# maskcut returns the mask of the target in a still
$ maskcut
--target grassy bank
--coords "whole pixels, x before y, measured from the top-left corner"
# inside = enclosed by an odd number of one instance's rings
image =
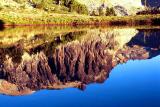
[[[120,25],[125,25],[123,26],[130,25],[160,25],[160,15],[145,15],[127,16],[120,17],[116,16],[91,16],[75,14],[62,14],[50,13],[43,11],[31,10],[33,11],[22,10],[24,11],[18,10],[15,12],[4,10],[6,11],[1,11],[0,16],[1,27],[4,23],[5,26],[24,25],[37,25],[41,24],[50,25],[74,25],[72,26],[81,25]]]

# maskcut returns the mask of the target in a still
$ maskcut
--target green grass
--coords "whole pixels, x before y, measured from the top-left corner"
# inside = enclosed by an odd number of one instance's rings
[[[72,13],[68,14],[62,14],[50,13],[43,11],[36,10],[28,11],[27,10],[25,11],[18,10],[17,12],[9,12],[5,10],[0,12],[0,20],[4,22],[5,25],[26,25],[43,24],[47,24],[66,25],[81,25],[85,24],[94,25],[104,25],[102,24],[109,25],[136,25],[140,24],[141,25],[150,24],[154,24],[157,22],[159,23],[160,21],[160,15],[145,15],[127,16],[120,17],[114,16],[91,16],[75,14]],[[154,22],[155,20],[156,22]]]
[[[124,16],[120,17],[116,16],[94,16],[82,15],[75,13],[66,13],[60,14],[58,13],[48,12],[38,9],[29,10],[27,9],[17,9],[12,11],[9,9],[4,9],[0,11],[0,20],[5,23],[4,24],[5,26],[8,25],[14,26],[17,25],[35,25],[39,24],[44,25],[66,25],[74,25],[72,26],[79,25],[109,25],[107,26],[116,25],[123,25],[127,26],[140,25],[160,25],[160,14],[156,15],[144,15],[128,16]]]

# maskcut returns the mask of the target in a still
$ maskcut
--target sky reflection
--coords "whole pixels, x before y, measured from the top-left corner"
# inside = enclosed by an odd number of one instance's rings
[[[62,90],[47,90],[39,91],[31,95],[23,96],[15,96],[17,97],[0,95],[1,103],[1,107],[10,106],[15,107],[19,106],[24,107],[32,107],[36,106],[41,107],[47,106],[45,107],[54,107],[52,106],[59,107],[69,106],[80,107],[90,107],[88,106],[97,107],[102,107],[106,106],[117,107],[136,107],[134,106],[141,107],[159,107],[160,105],[160,83],[159,85],[160,79],[160,71],[159,73],[160,65],[160,55],[152,59],[146,60],[137,61],[139,60],[131,61],[130,61],[125,64],[119,65],[113,69],[108,80],[103,84],[94,84],[88,85],[86,90],[82,91],[79,90],[75,88],[69,88]]]

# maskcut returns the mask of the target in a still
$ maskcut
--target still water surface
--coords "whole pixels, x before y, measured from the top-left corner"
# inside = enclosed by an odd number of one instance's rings
[[[23,54],[27,52],[34,57],[35,53],[39,55],[39,53],[43,52],[48,61],[50,67],[55,66],[55,68],[59,70],[52,69],[51,72],[57,76],[57,78],[65,84],[65,87],[57,91],[54,86],[49,90],[43,88],[34,84],[27,84],[26,86],[36,92],[28,95],[25,94],[21,96],[9,96],[14,94],[12,93],[7,93],[7,91],[1,92],[1,93],[10,95],[0,95],[1,104],[0,107],[18,107],[16,106],[25,107],[33,107],[37,106],[42,107],[64,107],[68,106],[81,107],[144,107],[160,107],[160,58],[159,54],[160,42],[160,30],[156,29],[146,29],[148,30],[141,29],[139,30],[126,28],[124,29],[116,29],[118,28],[110,30],[106,29],[99,29],[89,30],[82,33],[78,33],[78,36],[83,36],[77,39],[71,40],[77,33],[73,33],[69,35],[69,40],[59,44],[58,43],[63,41],[60,36],[53,39],[59,42],[54,44],[52,40],[51,44],[48,39],[42,39],[43,43],[39,45],[31,45],[33,48],[27,47],[21,49],[22,54],[14,59],[14,55],[6,50],[10,50],[11,45],[17,43],[17,41],[10,41],[14,43],[10,44],[9,45],[9,41],[7,45],[3,38],[1,38],[1,41],[4,46],[0,49],[4,52],[5,56],[9,54],[15,61],[9,62],[13,65],[21,64],[19,62],[25,62],[23,58],[20,61],[16,62],[19,58],[24,57]],[[72,65],[73,63],[72,56],[74,59],[77,54],[80,55],[89,55],[83,59],[85,59],[84,64],[81,58],[77,58],[79,62],[76,68],[76,64],[74,68],[80,72],[85,72],[82,77],[77,77],[71,78],[71,76],[61,78],[57,72],[61,72],[62,68],[69,67],[67,72],[72,72]],[[65,83],[79,81],[85,84],[85,88],[72,88],[72,86],[67,87]],[[103,73],[105,77],[103,81],[103,76],[98,80],[92,79],[88,79],[88,76],[96,76],[103,72],[107,72],[107,74]],[[5,76],[1,79],[5,79],[12,83],[20,86],[19,91],[25,90],[17,81],[19,80],[12,81]],[[64,58],[64,60],[72,61],[71,65],[65,65],[61,64],[57,65],[58,62],[61,63],[64,61],[58,61],[58,59]],[[5,64],[7,59],[1,57],[1,65],[3,65],[6,73],[9,70]],[[70,53],[71,57],[64,56],[58,53],[59,51],[61,53],[66,52]],[[9,74],[9,76],[20,78],[18,75]],[[84,65],[84,70],[80,66],[80,61]],[[99,49],[93,47],[94,42],[100,44],[94,45]],[[52,61],[54,58],[58,58],[56,62]],[[53,45],[53,43],[55,47],[51,49],[51,45]],[[85,75],[86,80],[81,79]],[[35,40],[31,42],[33,44],[37,41]],[[22,85],[27,83],[21,82]],[[42,38],[38,38],[38,42]],[[17,45],[13,48],[17,49]],[[48,79],[43,77],[44,78],[39,80]],[[63,49],[66,50],[68,49],[68,51],[63,51]],[[88,49],[91,54],[88,54]],[[65,35],[69,33],[66,31]],[[101,53],[102,50],[106,50],[105,51]],[[26,45],[24,43],[22,47]],[[80,47],[83,50],[79,50]],[[90,55],[94,55],[91,58]],[[43,67],[40,65],[37,67]],[[5,72],[2,69],[1,72]],[[81,53],[86,52],[86,54]],[[100,54],[95,54],[98,52]],[[90,61],[92,63],[90,66]],[[107,64],[109,66],[104,66]],[[49,71],[46,69],[47,73]],[[47,85],[43,83],[42,85]],[[60,67],[56,67],[57,66],[62,66]],[[56,50],[56,52],[52,51]],[[58,56],[54,55],[58,54]],[[69,59],[65,59],[66,57]],[[98,61],[94,63],[94,61]],[[87,63],[87,67],[85,66]],[[77,74],[78,76],[81,74]],[[20,32],[21,30],[17,31]],[[79,68],[80,70],[76,69]],[[62,79],[67,78],[64,80]]]

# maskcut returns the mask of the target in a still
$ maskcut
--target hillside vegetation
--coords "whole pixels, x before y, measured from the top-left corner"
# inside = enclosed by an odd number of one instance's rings
[[[30,10],[34,9],[38,9],[44,11],[57,13],[61,13],[76,12],[80,14],[88,14],[88,12],[87,7],[83,4],[80,3],[75,0],[2,0],[2,2],[0,2],[0,7],[1,11],[3,9],[22,9],[20,10],[26,9]]]

